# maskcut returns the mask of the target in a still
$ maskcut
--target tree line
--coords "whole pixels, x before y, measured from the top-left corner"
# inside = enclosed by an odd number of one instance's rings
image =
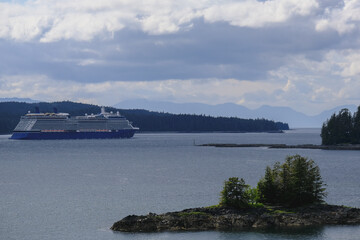
[[[348,144],[360,144],[360,105],[357,111],[352,115],[348,109],[342,109],[338,114],[334,113],[323,125],[321,131],[322,144],[325,145]]]
[[[174,114],[148,111],[139,109],[128,110],[107,107],[106,111],[118,111],[142,131],[165,131],[188,132],[226,131],[231,132],[262,132],[284,130],[289,130],[288,124],[264,119],[244,119],[233,117],[214,117],[202,115],[184,114]],[[100,112],[100,107],[95,105],[78,103],[67,101],[61,102],[45,103],[31,103],[9,102],[4,102],[0,103],[0,134],[6,134],[11,133],[19,121],[20,117],[24,115],[29,111],[33,112],[37,106],[41,112],[53,112],[55,107],[60,112],[64,112],[68,113],[72,116],[84,115],[85,113],[89,114],[93,113],[96,114]]]

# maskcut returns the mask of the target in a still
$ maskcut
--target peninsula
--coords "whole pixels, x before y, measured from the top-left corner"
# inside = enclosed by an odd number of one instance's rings
[[[312,149],[331,150],[360,150],[360,144],[346,144],[328,145],[324,145],[302,144],[297,145],[275,144],[242,144],[222,143],[207,143],[209,144],[205,144],[195,145],[198,146],[219,147],[230,147],[228,148],[235,147],[264,147],[276,149]]]
[[[200,115],[184,114],[173,114],[161,112],[155,112],[139,109],[119,109],[111,107],[106,107],[106,112],[118,112],[132,122],[134,127],[139,127],[142,132],[176,132],[185,133],[227,132],[279,132],[290,129],[287,123],[277,122],[271,120],[261,119],[244,119],[233,117],[216,117]],[[29,111],[33,112],[37,107],[42,112],[53,112],[54,107],[60,111],[68,113],[72,116],[81,116],[86,114],[97,113],[100,111],[100,106],[66,101],[61,102],[55,102],[49,103],[45,102],[35,103],[3,102],[0,105],[0,134],[10,134],[19,121],[20,117]]]

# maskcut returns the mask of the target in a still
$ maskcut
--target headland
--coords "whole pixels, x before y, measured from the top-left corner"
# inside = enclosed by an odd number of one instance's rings
[[[349,144],[329,145],[325,145],[303,144],[296,145],[276,144],[242,144],[222,143],[210,143],[206,144],[201,144],[196,146],[218,147],[230,147],[228,148],[235,147],[264,147],[276,149],[312,149],[331,150],[360,150],[360,144]]]

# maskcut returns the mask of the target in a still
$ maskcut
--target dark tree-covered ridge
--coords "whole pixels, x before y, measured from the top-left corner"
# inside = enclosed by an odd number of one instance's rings
[[[264,119],[244,119],[232,117],[214,117],[202,115],[178,114],[163,113],[137,109],[131,110],[118,109],[107,106],[106,111],[118,111],[142,131],[164,131],[187,132],[210,132],[214,131],[229,132],[264,132],[282,130],[289,130],[288,124],[280,122],[276,122]],[[78,103],[67,101],[62,102],[44,103],[32,103],[6,102],[0,103],[0,134],[6,134],[11,133],[19,121],[20,117],[24,115],[29,111],[34,112],[35,107],[39,107],[41,112],[53,112],[55,106],[59,112],[65,112],[75,116],[94,113],[95,114],[100,112],[100,107],[95,105]]]
[[[360,144],[360,107],[359,105],[357,112],[355,112],[353,116],[348,109],[342,109],[338,114],[334,114],[323,124],[321,132],[322,144],[325,145],[348,144]]]

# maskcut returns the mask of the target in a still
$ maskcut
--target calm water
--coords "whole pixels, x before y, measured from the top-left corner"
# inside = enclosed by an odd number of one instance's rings
[[[196,147],[193,143],[284,143],[289,144],[320,143],[319,130],[298,130],[280,134],[269,134],[265,133],[247,134],[138,134],[133,139],[102,140],[16,141],[7,139],[8,136],[0,136],[0,239],[127,239],[132,240],[155,239],[219,239],[223,240],[240,239],[360,239],[360,226],[329,226],[318,228],[298,229],[279,231],[209,232],[135,234],[115,233],[108,229],[116,221],[130,214],[146,214],[150,212],[160,213],[187,208],[212,205],[217,204],[224,179],[234,176],[241,177],[254,186],[263,174],[265,167],[283,159],[289,154],[300,154],[314,159],[320,167],[322,175],[327,184],[329,203],[360,207],[360,154],[356,151],[334,151],[293,149],[241,148],[228,148]]]

